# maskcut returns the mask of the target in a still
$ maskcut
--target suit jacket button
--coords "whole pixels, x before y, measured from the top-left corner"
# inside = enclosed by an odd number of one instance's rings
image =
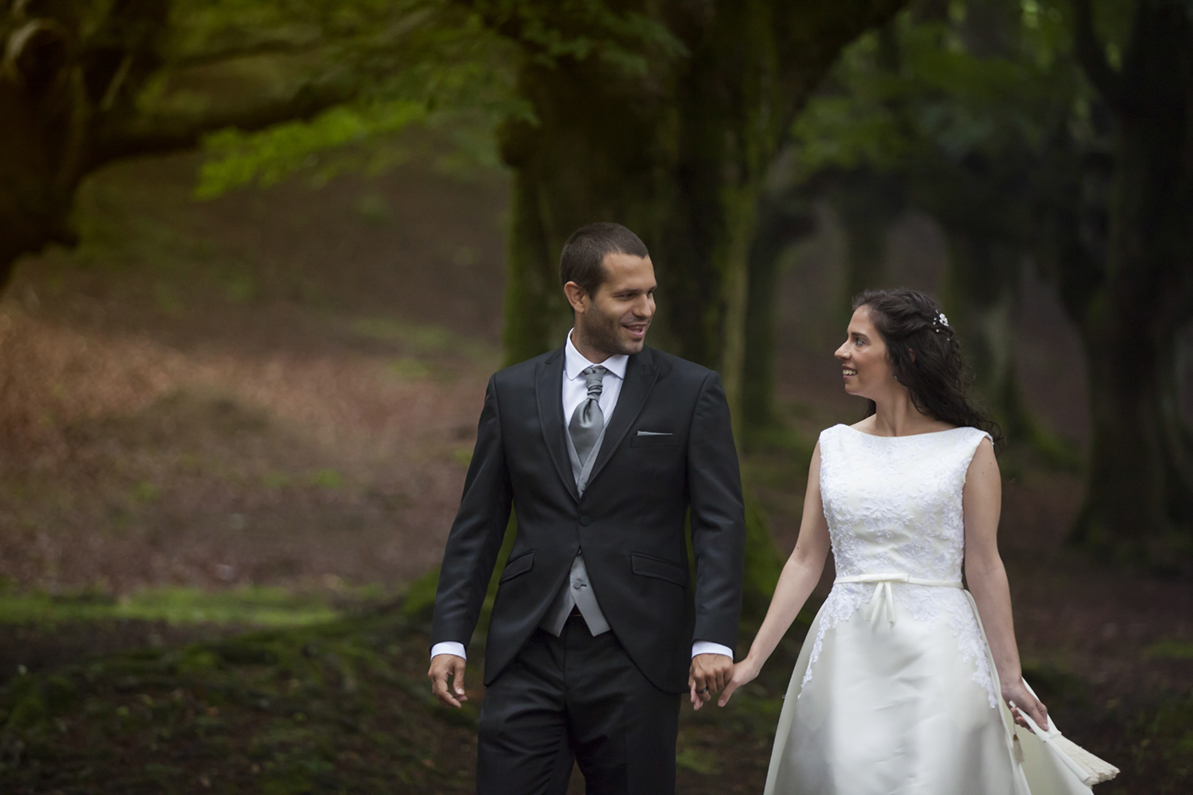
[[[582,526],[587,526],[590,524],[590,520],[589,516],[585,515],[580,515],[579,521]]]

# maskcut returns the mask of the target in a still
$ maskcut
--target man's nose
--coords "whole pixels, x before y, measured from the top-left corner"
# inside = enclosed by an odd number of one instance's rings
[[[632,310],[635,316],[645,319],[652,317],[655,311],[655,300],[651,297],[644,297],[642,300],[635,302]]]

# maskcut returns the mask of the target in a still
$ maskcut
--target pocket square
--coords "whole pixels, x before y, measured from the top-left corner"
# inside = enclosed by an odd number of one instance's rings
[[[636,435],[640,437],[647,436],[670,436],[674,434],[670,432],[655,432],[651,431],[639,430]]]

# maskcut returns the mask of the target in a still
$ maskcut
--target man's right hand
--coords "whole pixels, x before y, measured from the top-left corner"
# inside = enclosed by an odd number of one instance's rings
[[[460,709],[462,701],[467,701],[464,687],[465,659],[452,654],[438,654],[432,660],[428,675],[432,682],[432,693],[444,704],[455,707]]]

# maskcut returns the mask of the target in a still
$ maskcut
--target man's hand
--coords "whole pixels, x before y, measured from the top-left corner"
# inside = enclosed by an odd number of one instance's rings
[[[464,686],[464,676],[466,664],[464,658],[451,654],[438,654],[432,660],[428,675],[432,682],[432,693],[444,704],[455,707],[460,709],[462,701],[467,701]],[[451,688],[449,688],[449,679],[451,679]]]
[[[722,690],[729,682],[733,672],[733,661],[731,657],[720,654],[700,654],[693,657],[689,674],[690,697],[695,710],[699,710],[705,702],[712,699],[714,694]]]

